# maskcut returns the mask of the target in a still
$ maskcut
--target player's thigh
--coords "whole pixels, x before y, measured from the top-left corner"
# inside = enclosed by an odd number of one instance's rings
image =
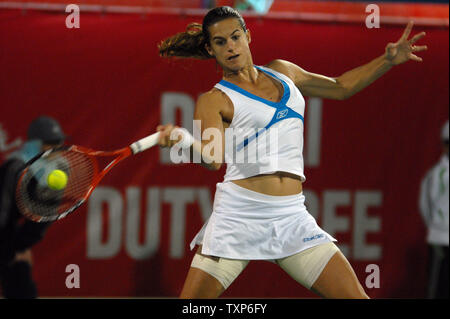
[[[200,252],[201,248],[200,247],[194,257],[182,290],[180,297],[188,299],[195,298],[218,298],[231,284],[239,275],[247,265],[249,261],[241,260],[234,260],[223,258],[202,255]]]
[[[310,289],[325,298],[342,299],[369,299],[358,279],[353,269],[348,261],[341,251],[337,251],[330,259]]]
[[[333,242],[329,242],[315,246],[293,255],[276,261],[280,266],[284,270],[295,280],[305,287],[326,298],[367,298],[353,270],[343,254],[339,250]]]

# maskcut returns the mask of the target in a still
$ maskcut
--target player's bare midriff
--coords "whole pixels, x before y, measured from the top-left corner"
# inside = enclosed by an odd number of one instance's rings
[[[267,195],[278,196],[285,196],[299,194],[302,190],[302,183],[299,176],[292,174],[284,172],[276,172],[273,174],[265,174],[253,176],[245,179],[231,181],[239,186],[240,186],[256,192],[262,193]]]

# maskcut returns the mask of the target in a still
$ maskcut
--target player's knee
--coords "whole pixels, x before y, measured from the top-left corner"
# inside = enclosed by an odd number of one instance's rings
[[[182,290],[179,296],[180,299],[210,299],[217,298],[224,292],[224,288],[220,282],[214,277],[200,269],[191,267]]]
[[[332,296],[332,298],[343,299],[370,299],[369,297],[360,283],[356,280],[357,281],[348,282],[340,287],[334,292],[334,296]]]
[[[347,296],[343,297],[346,299],[370,299],[368,295],[366,294],[364,290],[360,289],[356,290],[355,290],[348,293]]]
[[[358,282],[358,289],[354,294],[353,299],[370,299],[368,295],[366,293],[363,287]]]

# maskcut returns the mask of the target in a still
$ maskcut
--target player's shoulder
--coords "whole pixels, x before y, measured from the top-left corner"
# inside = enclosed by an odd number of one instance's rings
[[[206,92],[200,95],[200,98],[207,99],[214,99],[218,100],[222,99],[227,96],[226,95],[223,91],[215,87],[213,87],[213,88]]]
[[[203,93],[198,97],[197,104],[198,107],[213,107],[219,109],[219,110],[230,103],[230,101],[226,94],[222,91],[216,88],[212,88],[212,89],[204,93]]]
[[[292,80],[294,81],[295,79],[295,72],[298,67],[294,64],[288,61],[280,59],[276,59],[264,66],[271,69],[286,76]]]
[[[277,70],[289,70],[292,64],[291,62],[281,59],[276,59],[274,60],[273,60],[264,66]]]

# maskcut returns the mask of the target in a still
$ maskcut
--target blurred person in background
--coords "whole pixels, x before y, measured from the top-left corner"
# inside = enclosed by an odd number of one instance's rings
[[[259,14],[267,14],[274,1],[275,0],[231,0],[226,4],[221,4],[231,6],[239,11],[253,11]],[[213,0],[202,0],[202,7],[208,9],[212,9],[217,6],[218,6],[221,1]]]
[[[439,160],[427,173],[421,184],[419,205],[421,214],[428,231],[427,240],[429,254],[428,263],[428,286],[427,297],[430,299],[441,299],[449,297],[449,154],[449,123],[448,119],[442,129],[441,135],[442,147],[442,155]]]
[[[202,8],[206,9],[210,9],[216,6],[216,0],[202,0]]]
[[[273,0],[235,0],[234,3],[234,8],[240,11],[249,10],[249,11],[253,11],[260,14],[264,14],[268,13],[269,10],[273,3]]]
[[[23,217],[16,206],[15,197],[15,191],[18,177],[27,162],[41,152],[64,143],[66,137],[57,121],[47,116],[41,116],[32,121],[27,131],[27,140],[21,149],[11,155],[0,166],[0,283],[4,298],[25,299],[37,298],[37,289],[32,276],[32,260],[31,247],[41,240],[51,223],[36,223]]]

